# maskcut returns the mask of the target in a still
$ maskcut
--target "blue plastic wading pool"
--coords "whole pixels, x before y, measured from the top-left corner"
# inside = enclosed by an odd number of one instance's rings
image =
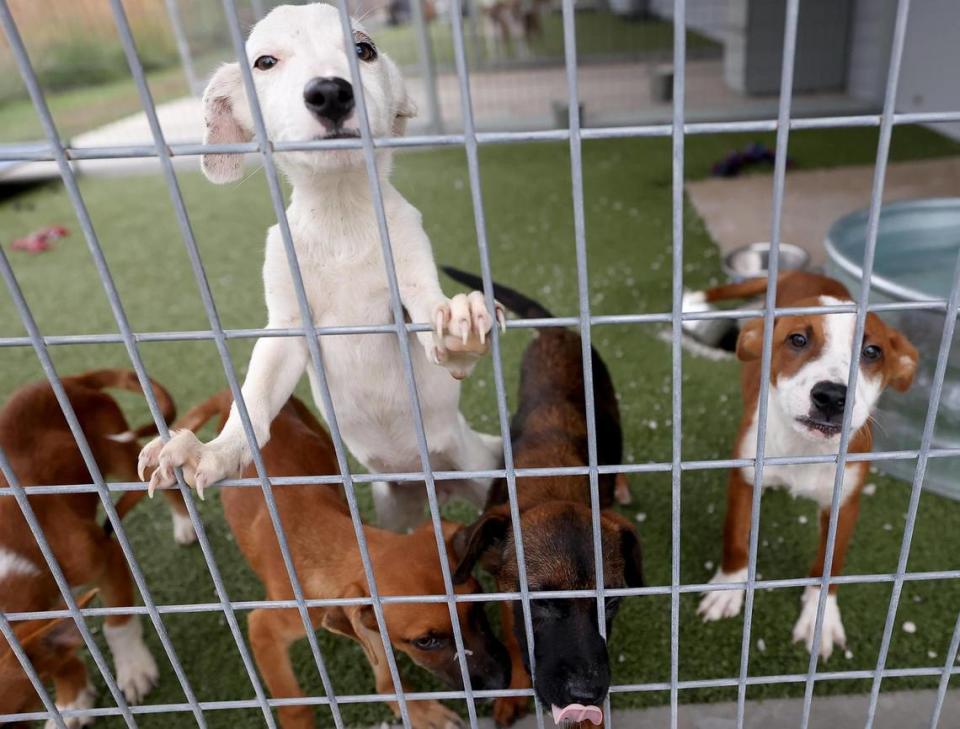
[[[885,205],[881,212],[873,276],[871,282],[870,303],[878,303],[946,299],[954,282],[957,257],[960,252],[960,197],[906,201]],[[882,312],[882,318],[906,334],[920,353],[918,372],[912,388],[907,393],[887,392],[881,397],[874,429],[874,451],[918,450],[945,320],[944,312],[918,311]],[[845,284],[856,299],[860,292],[868,212],[864,210],[841,218],[830,229],[825,245],[828,256],[827,273]],[[960,335],[955,335],[950,352],[932,448],[959,448],[960,441]],[[924,483],[924,487],[960,500],[960,457],[929,458]],[[913,481],[917,459],[876,461],[876,468],[908,481]]]

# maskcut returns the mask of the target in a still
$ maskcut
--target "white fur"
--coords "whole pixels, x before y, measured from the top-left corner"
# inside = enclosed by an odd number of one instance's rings
[[[36,565],[24,557],[10,550],[0,547],[0,581],[6,577],[16,575],[33,575],[40,574],[40,571]]]
[[[135,441],[137,435],[132,431],[128,430],[118,434],[105,435],[105,437],[109,440],[122,443]]]
[[[797,419],[808,415],[810,408],[810,391],[818,382],[825,381],[847,385],[853,346],[856,315],[852,313],[823,314],[825,342],[818,357],[806,363],[791,377],[781,376],[775,386],[771,383],[772,402],[776,405],[776,417],[780,417],[802,438],[810,441],[831,444],[835,453],[840,434],[827,437],[804,426]],[[865,424],[882,391],[882,380],[879,375],[868,374],[861,369],[858,375],[851,426],[853,433]],[[847,303],[833,297],[821,296],[818,302],[824,306]]]
[[[744,599],[745,590],[741,589],[730,589],[705,592],[697,611],[702,617],[705,622],[709,622],[737,616],[741,611]],[[719,569],[710,582],[710,584],[722,584],[746,582],[749,571],[745,568],[731,573],[726,573]]]
[[[176,543],[182,545],[188,545],[196,542],[197,536],[192,521],[188,515],[182,515],[172,510],[171,511],[174,538]]]
[[[389,182],[389,150],[378,151],[382,191],[402,302],[412,322],[441,324],[442,333],[424,332],[408,337],[433,469],[488,470],[501,464],[501,440],[476,434],[458,412],[459,384],[485,350],[492,318],[478,293],[447,298],[441,290],[429,240],[421,224],[421,215]],[[287,213],[315,326],[382,325],[393,321],[380,237],[360,150],[279,153],[276,158],[294,187]],[[401,472],[422,470],[398,339],[390,334],[324,336],[320,346],[339,428],[352,454],[372,472]],[[327,129],[303,105],[303,88],[311,78],[328,76],[350,79],[348,62],[337,8],[321,4],[278,7],[257,24],[247,41],[248,63],[267,53],[280,60],[273,69],[253,72],[269,135],[274,140],[303,140],[325,135]],[[305,341],[301,338],[277,337],[257,341],[242,390],[260,447],[268,441],[270,424],[307,368],[316,404],[323,409]],[[239,472],[252,458],[235,406],[220,436],[203,445],[189,432],[178,433],[162,450],[151,444],[142,451],[140,467],[158,466],[151,485],[172,483],[173,467],[182,465],[187,481],[199,489]],[[381,53],[377,61],[361,62],[364,93],[375,137],[403,131],[396,121],[414,113],[396,67]],[[301,327],[300,311],[278,226],[268,231],[263,275],[269,328]],[[211,81],[205,96],[215,123],[208,122],[208,141],[225,141],[220,132],[250,137],[250,113],[237,66],[224,66]],[[238,162],[223,159],[228,155],[208,155],[203,168],[214,181],[237,180]],[[454,489],[481,505],[490,482],[444,482],[438,484],[444,491]],[[392,520],[397,528],[414,524],[421,517],[412,510]],[[387,489],[420,488],[415,485],[398,485]],[[232,108],[232,118],[216,116]],[[352,113],[343,126],[355,125]],[[391,500],[378,500],[385,509]]]
[[[711,308],[706,299],[706,291],[685,291],[682,296],[682,312],[700,312],[708,310]]]
[[[819,357],[803,365],[792,377],[780,377],[776,385],[771,382],[769,390],[765,451],[766,457],[777,457],[836,454],[840,435],[829,436],[813,431],[796,420],[809,414],[810,406],[810,391],[816,383],[826,381],[847,384],[852,351],[855,322],[855,314],[829,314],[824,316],[825,341]],[[833,463],[781,466],[765,464],[763,471],[763,487],[787,487],[793,495],[814,499],[823,509],[831,506],[836,467]],[[854,433],[865,424],[882,390],[882,382],[878,376],[869,375],[861,369],[858,378],[851,428]],[[749,459],[756,456],[758,412],[755,408],[749,425],[735,457]],[[848,464],[845,468],[841,498],[841,504],[849,497],[859,480],[860,465]],[[747,483],[754,484],[754,467],[743,467],[741,471]],[[821,295],[821,305],[834,305],[842,303],[837,299]]]
[[[765,464],[763,470],[763,487],[785,487],[795,496],[802,496],[816,501],[821,508],[829,508],[831,504],[837,464],[829,462],[816,464],[786,465]],[[837,452],[836,440],[820,437],[815,440],[799,436],[793,423],[779,412],[772,391],[768,405],[765,450],[766,458],[793,456],[825,455]],[[757,434],[757,410],[755,409],[750,424],[743,437],[735,458],[751,459],[756,456]],[[859,481],[860,464],[846,464],[842,487],[841,504],[845,502]],[[741,468],[742,475],[748,484],[754,484],[755,470],[753,466]]]
[[[74,701],[64,704],[57,703],[57,707],[61,712],[73,710],[85,710],[95,708],[96,693],[94,687],[89,683],[85,688],[80,691]],[[77,729],[92,724],[96,718],[92,716],[74,717],[69,717],[63,716],[64,723],[68,729]],[[53,719],[48,719],[44,725],[44,729],[56,729],[57,725]]]
[[[157,683],[159,676],[158,669],[154,659],[143,640],[141,623],[137,616],[132,616],[127,622],[117,626],[104,624],[104,635],[114,659],[117,683],[128,702],[138,705]]]
[[[829,659],[835,645],[845,647],[846,639],[836,595],[828,594],[825,605],[819,650],[820,656],[825,660]],[[813,645],[816,616],[821,588],[807,586],[801,598],[802,604],[801,614],[793,630],[793,642],[803,642],[809,652],[813,652]]]

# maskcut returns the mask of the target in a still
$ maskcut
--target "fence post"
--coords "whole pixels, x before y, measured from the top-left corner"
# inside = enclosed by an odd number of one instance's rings
[[[194,69],[188,38],[184,29],[182,17],[177,0],[165,0],[166,7],[182,68],[191,95],[197,95],[201,86]]]
[[[435,63],[432,44],[424,16],[422,4],[423,0],[410,0],[412,15],[412,22],[416,30],[420,75],[423,82],[427,100],[429,121],[428,128],[429,133],[442,133],[444,125],[439,103]]]

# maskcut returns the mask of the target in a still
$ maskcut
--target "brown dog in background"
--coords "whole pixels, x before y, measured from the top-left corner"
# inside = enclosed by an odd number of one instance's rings
[[[516,468],[579,467],[588,465],[587,429],[581,337],[575,331],[560,327],[543,327],[523,356],[518,408],[510,425]],[[596,589],[589,476],[517,477],[517,493],[529,590]],[[542,702],[553,708],[555,717],[589,709],[595,718],[603,715],[599,708],[609,688],[610,672],[606,644],[599,630],[597,600],[595,598],[532,600],[531,604],[536,664],[535,690]],[[506,481],[494,481],[484,514],[459,537],[458,551],[462,556],[455,578],[468,579],[477,561],[494,577],[501,592],[519,591],[518,570]],[[605,588],[642,587],[642,570],[639,537],[631,522],[609,509],[615,499],[625,502],[630,494],[624,474],[599,475],[600,518]],[[598,352],[592,350],[598,465],[619,465],[622,461],[622,436],[619,410],[611,377]],[[503,637],[512,658],[512,689],[530,688],[529,657],[520,601],[502,606]],[[494,283],[496,300],[524,318],[551,318],[546,308],[508,287]],[[510,724],[526,712],[527,698],[511,697],[495,701],[494,717],[501,726]],[[477,289],[483,288],[480,278],[445,266],[444,271],[457,281]],[[607,635],[621,599],[608,597],[605,614]]]
[[[97,523],[98,493],[31,495],[29,501],[70,586],[96,585],[106,607],[129,607],[135,604],[132,579],[119,544]],[[44,381],[17,389],[0,412],[0,443],[21,486],[88,484],[92,479],[50,385]],[[137,481],[138,438],[157,433],[152,423],[132,431],[116,401],[103,390],[113,388],[142,393],[136,374],[124,369],[105,369],[63,379],[63,384],[102,474]],[[0,496],[0,608],[5,612],[39,611],[62,608],[62,597],[14,496]],[[56,705],[62,709],[92,708],[95,697],[83,663],[74,653],[81,640],[72,620],[56,619],[15,624],[15,633],[43,680],[54,680]],[[138,703],[156,683],[159,671],[145,644],[138,615],[109,615],[103,631],[115,661],[117,682],[129,702]],[[40,702],[10,647],[0,638],[0,714],[29,712]],[[179,492],[170,492],[177,542],[191,542],[195,536]],[[175,405],[165,389],[152,381],[153,391],[168,422],[175,416]],[[121,517],[143,496],[143,491],[126,493],[116,504]],[[91,722],[90,717],[65,720],[71,729]],[[0,485],[10,486],[0,475]]]
[[[297,573],[307,598],[369,598],[352,519],[340,485],[275,486],[273,492]],[[433,529],[428,523],[408,535],[365,526],[366,539],[380,595],[440,595],[444,590]],[[445,603],[393,603],[383,607],[392,646],[451,686],[462,686],[449,610]],[[339,474],[331,437],[297,397],[291,397],[271,424],[270,439],[261,450],[267,473],[271,478]],[[264,584],[268,600],[293,600],[293,592],[262,492],[257,488],[224,488],[219,491],[224,512],[241,552]],[[292,643],[306,635],[303,622],[297,609],[256,609],[248,617],[248,632],[257,664],[273,697],[303,697],[288,654]],[[509,681],[509,656],[493,635],[480,602],[463,602],[457,606],[471,682],[474,689],[502,689]],[[393,693],[394,689],[373,608],[369,605],[309,609],[313,625],[349,637],[360,644],[374,672],[378,693]],[[462,726],[461,717],[437,701],[413,701],[407,705],[413,729],[443,729]],[[222,428],[230,412],[232,394],[225,390],[187,412],[175,427],[195,431],[216,415]],[[280,723],[286,729],[314,727],[312,706],[280,707]],[[155,468],[162,442],[144,452],[146,468]],[[457,586],[460,594],[481,592],[478,581],[471,579]],[[460,526],[444,521],[444,531],[448,547]],[[256,478],[256,469],[251,464],[243,472],[243,478]],[[388,702],[394,713],[400,712],[396,702]]]

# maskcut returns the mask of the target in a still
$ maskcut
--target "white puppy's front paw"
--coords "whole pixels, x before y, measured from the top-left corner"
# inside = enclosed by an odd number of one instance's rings
[[[487,338],[494,320],[487,309],[483,293],[476,291],[467,294],[459,294],[435,307],[432,318],[435,328],[430,342],[426,344],[428,357],[434,363],[445,367],[455,379],[463,379],[469,375],[479,358],[489,350],[489,342]],[[501,328],[505,330],[505,316],[501,306],[496,303],[494,315]]]
[[[191,430],[181,430],[173,433],[169,441],[165,443],[158,437],[145,446],[141,452],[138,463],[138,473],[143,480],[148,470],[154,469],[150,478],[148,491],[151,496],[156,488],[171,487],[176,483],[174,468],[181,468],[187,484],[197,489],[199,497],[203,500],[205,487],[239,472],[239,463],[237,458],[230,457],[222,450],[211,443],[205,444],[199,441]]]
[[[94,687],[89,684],[82,689],[72,701],[64,704],[56,703],[57,707],[61,712],[73,710],[84,710],[94,708],[96,695]],[[69,717],[63,716],[64,723],[68,729],[80,729],[93,723],[95,717],[91,716],[75,717]],[[53,719],[49,719],[44,725],[44,729],[56,729],[57,725]]]
[[[704,622],[710,622],[737,616],[740,612],[743,604],[745,591],[741,589],[706,591],[697,609],[697,614],[703,618]],[[709,584],[721,584],[745,582],[747,578],[747,570],[743,569],[728,573],[724,573],[721,568],[711,580]]]
[[[846,639],[836,595],[828,594],[825,605],[819,650],[819,654],[826,663],[832,654],[834,646],[846,647]],[[814,587],[806,587],[802,596],[802,608],[800,616],[793,630],[793,642],[804,642],[808,652],[812,653],[818,604],[821,589]]]
[[[157,683],[159,678],[159,672],[154,659],[143,640],[141,623],[137,617],[133,617],[125,623],[118,626],[104,625],[104,635],[114,658],[117,684],[130,704],[139,704]]]

